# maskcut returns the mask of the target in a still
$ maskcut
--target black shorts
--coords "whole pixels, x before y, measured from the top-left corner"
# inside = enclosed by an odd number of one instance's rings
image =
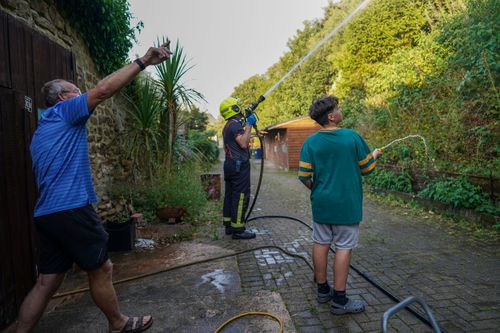
[[[94,270],[100,267],[104,262],[108,260],[107,245],[108,241],[108,235],[103,226],[99,217],[91,205],[88,206],[57,212],[56,213],[35,217],[35,224],[40,238],[39,265],[39,271],[43,274],[65,273],[75,263],[82,269],[86,271]]]

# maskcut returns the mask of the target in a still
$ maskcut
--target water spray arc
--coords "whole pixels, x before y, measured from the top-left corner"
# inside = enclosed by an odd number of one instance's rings
[[[251,104],[245,111],[247,116],[253,113],[259,104],[266,99],[269,94],[270,94],[286,79],[305,61],[320,48],[336,33],[354,17],[358,12],[362,10],[368,5],[371,0],[364,0],[355,10],[346,17],[337,25],[324,37],[305,55],[284,75],[269,89],[265,93],[259,97],[257,101]]]
[[[380,148],[379,149],[383,151],[384,150],[390,147],[391,145],[396,144],[407,139],[412,138],[419,138],[423,141],[425,148],[427,156],[428,154],[428,149],[427,144],[425,138],[420,135],[414,134],[412,134],[405,137],[396,139],[392,141],[386,145]]]
[[[433,170],[437,170],[437,168],[434,162],[434,159],[430,157],[428,145],[426,140],[423,136],[416,134],[410,134],[410,135],[400,138],[396,139],[392,141],[386,145],[380,148],[377,148],[381,151],[385,150],[391,146],[399,143],[408,139],[415,138],[421,139],[424,145],[426,157],[428,161],[429,165],[430,165],[435,169]]]

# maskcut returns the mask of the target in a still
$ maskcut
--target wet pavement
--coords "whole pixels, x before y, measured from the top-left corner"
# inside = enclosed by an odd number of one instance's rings
[[[154,250],[132,253],[127,256],[133,267],[140,266],[143,261],[151,261],[147,269],[154,270],[229,254],[224,258],[182,268],[121,284],[117,286],[121,309],[127,314],[153,314],[156,322],[148,332],[214,332],[225,320],[248,311],[262,311],[271,313],[284,320],[285,332],[380,332],[383,313],[396,303],[367,280],[367,276],[400,300],[410,296],[417,296],[428,304],[441,327],[447,332],[500,332],[500,243],[480,241],[446,223],[437,222],[431,213],[414,211],[365,198],[364,220],[361,226],[359,247],[354,251],[352,264],[360,274],[351,269],[348,281],[348,294],[353,298],[362,300],[367,304],[366,311],[359,314],[336,316],[330,314],[328,304],[318,304],[315,298],[315,287],[310,266],[300,258],[285,254],[281,249],[301,256],[311,262],[311,231],[305,226],[285,218],[263,218],[249,222],[247,226],[258,234],[256,240],[236,241],[225,235],[221,225],[211,237],[198,237],[193,241],[176,244],[159,251]],[[291,216],[310,224],[309,191],[297,180],[294,173],[266,166],[262,187],[252,217],[268,215]],[[106,332],[106,321],[86,293],[58,306],[45,314],[35,332]],[[269,317],[242,317],[221,332],[279,332],[277,323]],[[430,328],[408,311],[401,311],[389,320],[390,332],[433,332]],[[252,181],[256,184],[260,161],[252,161]],[[124,277],[127,264],[120,259],[115,264]],[[238,255],[230,254],[245,250],[249,251]],[[142,273],[145,269],[138,269],[133,273]],[[332,274],[330,269],[329,279],[332,283]]]

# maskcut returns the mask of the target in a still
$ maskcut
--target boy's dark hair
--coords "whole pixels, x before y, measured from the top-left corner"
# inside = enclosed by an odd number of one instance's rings
[[[328,124],[328,114],[334,110],[338,106],[339,102],[338,98],[334,96],[323,96],[313,101],[312,105],[310,106],[309,115],[311,118],[321,125],[324,126]]]

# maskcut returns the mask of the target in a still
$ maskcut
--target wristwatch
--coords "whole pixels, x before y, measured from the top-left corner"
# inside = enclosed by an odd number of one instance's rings
[[[146,65],[138,58],[134,60],[134,63],[138,64],[138,65],[140,68],[142,72],[146,67]]]

